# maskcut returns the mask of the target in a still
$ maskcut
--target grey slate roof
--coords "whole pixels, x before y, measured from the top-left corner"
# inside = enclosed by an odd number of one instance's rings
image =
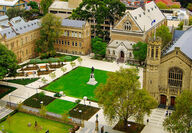
[[[176,48],[174,47],[179,47],[182,52],[191,59],[192,59],[192,28],[189,29],[184,32],[184,33],[178,40],[167,52],[168,53],[174,50]]]
[[[11,27],[8,28],[0,30],[0,33],[3,37],[5,35],[7,38],[8,39],[12,38],[16,36],[16,34]]]
[[[8,16],[6,15],[2,15],[4,16],[0,16],[0,21],[8,19]]]
[[[175,30],[173,36],[173,41],[177,41],[183,34],[185,31],[179,30]]]
[[[62,22],[62,26],[72,27],[81,28],[86,24],[86,21],[77,20],[63,19]]]

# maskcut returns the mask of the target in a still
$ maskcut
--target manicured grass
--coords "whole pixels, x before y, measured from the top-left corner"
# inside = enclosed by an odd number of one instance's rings
[[[23,104],[27,106],[33,107],[36,108],[41,108],[41,101],[43,101],[43,105],[45,106],[49,104],[50,103],[56,99],[54,98],[49,96],[43,95],[43,96],[38,93],[39,94],[35,94],[29,98],[25,100]]]
[[[31,115],[19,112],[20,113],[17,113],[12,116],[11,117],[9,122],[7,121],[3,121],[5,122],[0,123],[0,130],[2,130],[2,125],[3,125],[5,130],[9,133],[45,133],[48,129],[50,133],[68,133],[70,128],[72,128],[72,126],[71,125],[67,125],[59,122],[57,122],[50,120],[34,116],[35,115]],[[35,121],[37,121],[37,126],[35,129]],[[31,125],[29,128],[28,123],[31,123]]]
[[[18,84],[25,85],[29,84],[38,80],[40,78],[32,78],[30,79],[20,79],[8,80],[5,81],[9,82]]]
[[[8,86],[0,85],[0,98],[4,97],[4,96],[13,91],[17,89],[18,88]]]
[[[69,112],[69,114],[71,117],[80,119],[89,120],[93,115],[99,111],[99,108],[94,107],[86,105],[79,104]],[[80,110],[82,111],[81,115],[79,111]]]
[[[72,102],[67,101],[63,100],[57,99],[55,100],[49,104],[48,103],[48,107],[47,105],[46,107],[49,112],[52,112],[58,114],[68,113],[70,110],[74,108],[77,104]]]
[[[82,67],[78,67],[77,69],[73,70],[67,74],[63,76],[59,79],[51,83],[47,86],[43,88],[43,89],[55,92],[59,92],[62,91],[68,96],[70,96],[78,98],[82,98],[85,96],[87,96],[89,98],[87,99],[96,100],[94,97],[94,91],[99,84],[104,83],[102,84],[106,83],[107,75],[107,71],[104,71],[95,69],[95,73],[94,71],[96,81],[98,81],[99,82],[95,85],[88,85],[87,83],[90,77],[91,70],[90,68]]]

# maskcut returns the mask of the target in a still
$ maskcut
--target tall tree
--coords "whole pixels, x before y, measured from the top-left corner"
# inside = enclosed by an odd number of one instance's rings
[[[37,2],[33,1],[30,1],[27,5],[29,6],[33,9],[39,9]]]
[[[53,2],[53,0],[41,0],[40,5],[40,7],[44,15],[46,15],[48,12],[49,7],[50,7]]]
[[[166,118],[163,124],[163,125],[169,132],[176,133],[191,133],[192,131],[192,91],[187,90],[189,91],[183,91],[181,95],[176,98],[175,112],[174,110],[170,117]]]
[[[77,19],[82,19],[87,20],[92,19],[97,25],[98,26],[93,25],[93,32],[98,36],[103,37],[104,33],[105,34],[101,29],[101,24],[104,24],[105,20],[108,19],[109,19],[111,24],[118,20],[119,18],[123,16],[126,9],[125,5],[118,0],[83,0],[83,1],[79,6],[79,7],[74,10],[73,9],[72,18]],[[108,36],[109,35],[108,33],[104,36]]]
[[[17,64],[17,62],[15,54],[11,51],[7,49],[4,45],[0,44],[0,79],[2,79],[7,75],[13,76],[16,75],[16,70],[20,67]]]
[[[186,6],[190,3],[192,3],[192,0],[176,0],[181,3],[182,7],[188,7]]]
[[[53,14],[49,14],[49,12],[47,15],[42,18],[40,34],[40,38],[41,39],[37,40],[36,45],[36,49],[37,53],[46,53],[50,55],[51,55],[52,51],[54,51],[54,44],[55,40],[59,38],[62,32],[60,29],[61,27],[61,19]]]
[[[10,19],[14,18],[15,17],[21,16],[22,18],[24,11],[24,9],[20,9],[19,7],[11,7],[13,8],[9,8],[6,13],[6,14],[9,18]]]
[[[107,46],[106,42],[102,42],[104,41],[100,38],[96,36],[96,37],[92,39],[91,43],[92,45],[92,50],[94,54],[95,52],[95,56],[97,56],[104,57],[106,52],[106,48]]]
[[[143,42],[139,42],[133,45],[133,51],[134,57],[135,59],[140,61],[140,65],[142,61],[145,61],[147,52],[147,44]]]
[[[168,27],[164,25],[160,26],[158,29],[157,27],[156,34],[156,35],[160,37],[162,40],[162,47],[166,46],[169,42],[170,44],[171,39],[172,41],[172,36],[171,32],[170,32]]]
[[[96,92],[95,90],[96,97],[98,100],[99,105],[104,109],[104,113],[110,122],[113,122],[113,120],[119,120],[124,123],[123,124],[125,128],[126,126],[127,128],[128,120],[132,115],[134,117],[136,121],[141,123],[143,122],[143,118],[145,114],[150,114],[150,109],[151,109],[156,106],[156,103],[154,99],[143,89],[139,89],[140,87],[140,83],[138,79],[138,70],[134,69],[125,69],[121,68],[120,71],[118,71],[114,73],[110,73],[109,72],[107,81],[105,85],[101,85],[97,87]]]

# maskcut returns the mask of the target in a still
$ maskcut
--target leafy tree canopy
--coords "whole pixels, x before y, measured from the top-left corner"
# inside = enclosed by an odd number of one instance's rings
[[[137,122],[141,123],[143,122],[143,118],[145,114],[150,114],[150,109],[156,107],[156,101],[143,89],[139,89],[140,87],[140,83],[138,79],[138,70],[136,69],[125,69],[121,68],[120,70],[114,73],[108,73],[108,77],[107,81],[105,85],[99,85],[95,91],[96,97],[98,100],[99,105],[104,109],[104,113],[107,118],[111,122],[118,120],[123,121],[125,127],[127,127],[128,120],[131,116],[134,117]]]
[[[188,91],[190,90],[182,92],[182,94],[176,98],[176,101],[175,110],[171,115],[170,117],[166,118],[163,124],[163,125],[169,132],[178,133],[188,133],[192,132],[192,100],[192,91]]]
[[[171,32],[170,32],[168,27],[164,25],[160,26],[158,29],[157,27],[156,34],[156,35],[160,37],[162,40],[162,47],[166,46],[172,39],[172,35]]]
[[[24,9],[20,9],[19,7],[11,7],[13,8],[9,8],[6,13],[6,14],[9,18],[10,19],[14,18],[15,17],[21,16],[22,18],[24,11]]]
[[[26,5],[31,6],[32,9],[39,9],[37,2],[33,1],[31,1]]]
[[[44,15],[48,13],[48,9],[51,5],[53,2],[53,0],[41,0],[40,5],[41,7],[41,11],[42,10]]]
[[[17,64],[17,62],[15,54],[11,51],[7,49],[4,45],[0,44],[0,79],[3,79],[7,74],[11,76],[17,75],[16,74],[16,70],[20,67]]]
[[[106,18],[108,18],[109,19],[111,24],[115,21],[119,19],[119,18],[123,16],[126,9],[125,5],[118,0],[83,0],[83,1],[79,6],[79,7],[74,10],[73,10],[72,14],[72,18],[77,19],[83,19],[87,20],[91,18],[95,19],[94,20],[98,25],[97,27],[94,27],[94,31],[96,31],[97,35],[96,33],[97,37],[99,34],[103,35],[99,32],[100,24],[102,24],[104,23]]]
[[[167,9],[168,8],[166,4],[162,2],[158,2],[157,5],[160,9]]]
[[[102,42],[104,41],[100,38],[98,37],[94,37],[96,38],[93,38],[91,42],[92,46],[92,50],[94,54],[95,53],[96,56],[99,56],[104,57],[106,52],[106,48],[107,46],[106,42]]]
[[[47,14],[42,18],[40,34],[40,39],[36,41],[37,50],[36,48],[37,53],[44,53],[51,54],[54,50],[54,44],[55,40],[59,38],[62,32],[60,29],[61,27],[61,19],[53,14],[49,13]]]
[[[133,45],[133,54],[135,59],[141,61],[145,61],[147,52],[147,44],[143,42],[139,42]]]
[[[182,7],[188,7],[186,6],[190,3],[192,3],[192,0],[176,0],[181,3]]]

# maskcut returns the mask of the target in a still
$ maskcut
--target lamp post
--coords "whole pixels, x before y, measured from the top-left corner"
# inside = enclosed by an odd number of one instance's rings
[[[84,105],[86,105],[85,102],[87,99],[87,97],[85,96],[83,97],[84,103]]]
[[[98,127],[98,123],[99,125],[98,120],[98,114],[96,114],[96,122],[95,129],[95,133],[98,133],[99,128]]]

